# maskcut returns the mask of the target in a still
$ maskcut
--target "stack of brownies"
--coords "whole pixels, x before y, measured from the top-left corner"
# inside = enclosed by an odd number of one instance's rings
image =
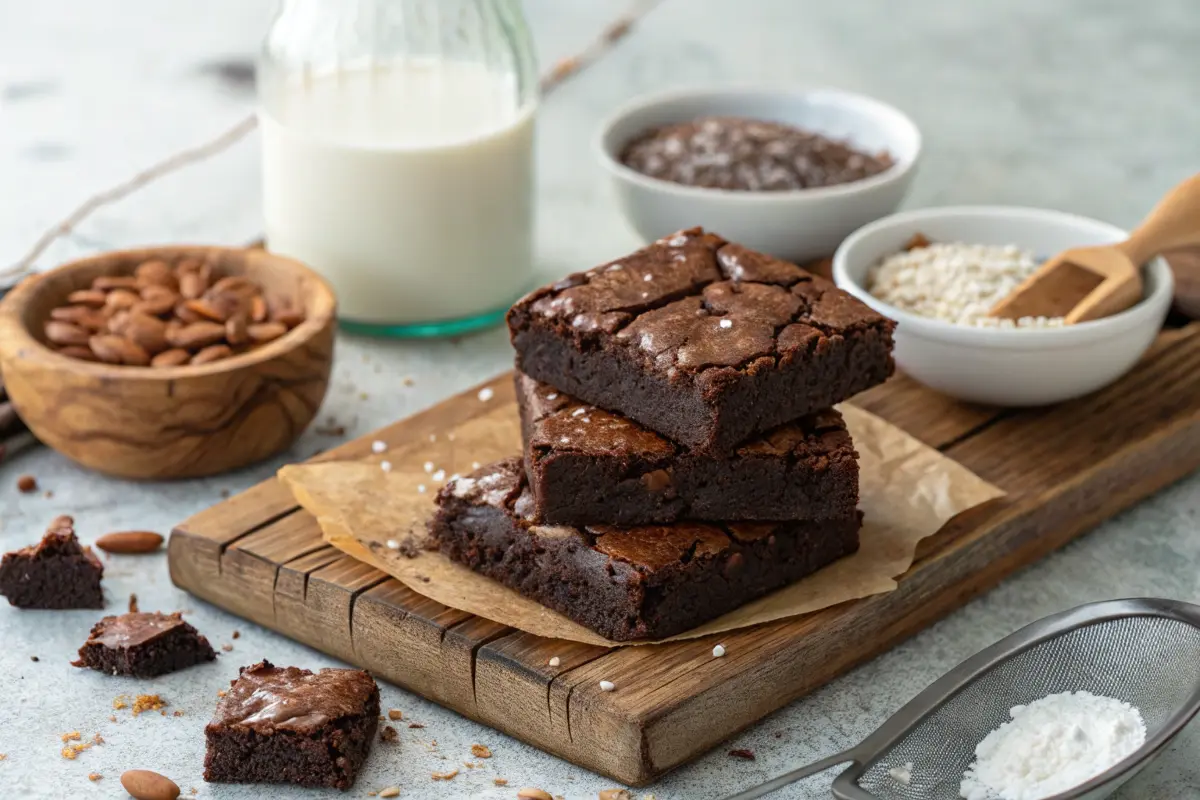
[[[525,453],[480,469],[443,487],[430,531],[444,554],[613,640],[656,639],[678,634],[803,577],[858,549],[858,458],[842,417],[831,406],[885,380],[892,372],[892,323],[820,277],[697,228],[673,235],[618,261],[569,276],[520,300],[509,313]]]

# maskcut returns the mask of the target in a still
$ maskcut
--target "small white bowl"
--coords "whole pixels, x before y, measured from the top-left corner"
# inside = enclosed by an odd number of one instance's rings
[[[725,88],[675,91],[637,99],[616,112],[602,127],[597,142],[599,160],[612,177],[620,206],[631,225],[648,242],[682,229],[700,225],[733,241],[788,260],[803,262],[828,256],[845,237],[860,226],[894,211],[905,195],[914,176],[921,149],[921,136],[915,124],[899,110],[868,97],[838,90],[737,89]],[[620,163],[621,151],[637,136],[664,125],[689,121],[707,115],[735,116],[784,123],[850,143],[854,147],[872,153],[886,150],[896,163],[889,169],[868,179],[827,187],[787,191],[751,192],[692,187],[646,176]]]
[[[999,245],[1016,244],[1042,260],[1071,247],[1111,243],[1127,238],[1125,230],[1088,218],[1055,211],[1018,207],[964,206],[919,210],[892,215],[859,229],[838,248],[833,259],[833,273],[836,284],[898,323],[895,336],[895,357],[899,368],[915,379],[943,393],[968,401],[1001,406],[1039,406],[1079,397],[1106,386],[1128,372],[1155,339],[1168,312],[1173,292],[1172,272],[1162,258],[1155,258],[1145,268],[1146,288],[1145,298],[1132,308],[1110,317],[1059,328],[1029,329],[1003,329],[963,326],[903,311],[871,295],[865,288],[869,270],[883,257],[898,252],[917,232],[934,241]]]

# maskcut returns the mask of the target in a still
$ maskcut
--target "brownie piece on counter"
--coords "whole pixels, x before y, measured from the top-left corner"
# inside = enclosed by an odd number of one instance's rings
[[[245,783],[286,783],[309,787],[350,788],[366,759],[377,727],[380,706],[378,686],[367,672],[350,669],[321,669],[318,673],[295,667],[279,668],[266,660],[242,669],[218,704],[214,718],[206,727],[205,780],[211,782]]]
[[[794,265],[748,249],[696,228],[675,234],[619,260],[571,276],[533,292],[516,303],[507,316],[519,370],[584,401],[621,414],[689,448],[726,456],[749,437],[832,406],[886,379],[895,369],[891,354],[894,323],[828,282]]]
[[[683,448],[624,417],[590,406],[518,372],[515,379],[525,445],[525,466],[533,499],[535,519],[544,523],[635,525],[672,522],[683,519],[752,521],[848,519],[854,516],[858,501],[858,461],[842,416],[832,408],[784,425],[738,446],[732,456],[721,458]]]
[[[684,522],[666,526],[617,527],[604,525],[580,527],[538,525],[530,521],[533,503],[520,458],[510,458],[481,468],[469,476],[449,482],[438,494],[438,509],[430,523],[431,536],[446,556],[572,619],[611,640],[657,639],[683,632],[809,574],[857,549],[861,515],[856,511],[849,518],[819,521],[719,524]]]
[[[73,518],[61,515],[53,521],[39,543],[4,555],[0,562],[0,592],[12,606],[28,609],[98,609],[104,606],[101,584],[104,567],[89,547],[81,546],[75,534]]]
[[[88,639],[79,651],[79,658],[74,665],[112,674],[149,678],[177,671],[201,663],[215,660],[216,655],[208,640],[176,612],[171,614],[137,612],[105,617],[92,628]]]

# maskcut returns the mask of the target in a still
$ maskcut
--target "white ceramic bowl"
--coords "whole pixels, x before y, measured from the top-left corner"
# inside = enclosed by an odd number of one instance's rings
[[[620,207],[636,231],[649,242],[678,230],[699,225],[746,246],[789,260],[802,262],[828,256],[845,237],[860,226],[894,211],[905,195],[914,176],[921,148],[921,137],[914,123],[899,110],[866,96],[835,90],[722,89],[676,91],[640,98],[621,108],[603,125],[598,140],[599,159],[612,177]],[[749,192],[691,187],[642,175],[619,162],[620,151],[633,139],[651,129],[668,124],[686,122],[705,115],[727,115],[786,123],[836,139],[843,139],[866,152],[888,151],[896,163],[889,170],[864,180],[828,187],[778,192]]]
[[[879,312],[897,321],[895,356],[899,368],[918,381],[944,393],[967,401],[1006,406],[1032,406],[1050,404],[1084,395],[1115,381],[1130,369],[1155,339],[1169,310],[1173,289],[1172,273],[1163,259],[1155,258],[1146,268],[1145,298],[1131,309],[1107,318],[1059,328],[1031,329],[999,329],[962,326],[905,312],[872,296],[865,288],[869,269],[883,257],[899,251],[916,232],[936,241],[1002,245],[1017,244],[1042,260],[1070,247],[1110,243],[1127,238],[1124,231],[1106,223],[1062,212],[1018,207],[963,207],[918,210],[888,216],[855,232],[836,251],[833,263],[834,282]]]

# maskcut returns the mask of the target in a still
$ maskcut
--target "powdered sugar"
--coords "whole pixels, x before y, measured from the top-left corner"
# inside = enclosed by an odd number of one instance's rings
[[[1108,769],[1138,749],[1145,742],[1146,730],[1140,712],[1128,703],[1080,691],[1053,694],[1026,705],[1013,707],[1010,712],[1012,719],[990,733],[976,747],[976,760],[964,773],[959,795],[967,800],[1037,800],[1064,792],[1085,782]]]

